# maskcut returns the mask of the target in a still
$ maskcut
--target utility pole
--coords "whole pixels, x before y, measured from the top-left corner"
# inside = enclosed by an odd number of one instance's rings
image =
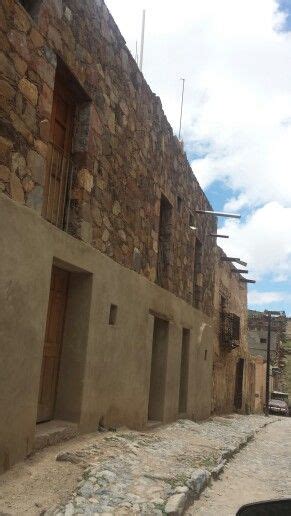
[[[182,92],[181,105],[180,116],[179,133],[178,139],[180,140],[181,138],[182,119],[183,111],[184,98],[185,80],[184,78],[183,78],[181,78],[182,82]]]
[[[266,375],[266,390],[265,411],[265,416],[269,416],[269,410],[270,388],[270,373],[271,351],[271,326],[272,316],[280,316],[282,312],[278,311],[271,311],[265,310],[265,313],[267,317],[268,324],[267,345],[267,354]]]
[[[271,338],[271,313],[269,312],[267,316],[268,318],[268,326],[267,347],[267,354],[266,375],[266,391],[265,410],[265,415],[269,417],[269,405],[270,375],[270,358]]]
[[[140,55],[140,61],[139,66],[141,71],[142,71],[143,65],[144,44],[145,30],[145,20],[146,12],[147,11],[143,10],[142,17],[142,25],[141,36]]]

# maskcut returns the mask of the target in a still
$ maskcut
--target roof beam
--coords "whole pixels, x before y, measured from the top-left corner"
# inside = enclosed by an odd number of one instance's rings
[[[223,238],[227,239],[230,237],[227,235],[220,234],[210,233],[208,236],[216,238]]]
[[[221,261],[226,261],[238,263],[243,266],[245,267],[247,266],[247,262],[242,261],[240,258],[232,257],[222,256],[221,259]]]

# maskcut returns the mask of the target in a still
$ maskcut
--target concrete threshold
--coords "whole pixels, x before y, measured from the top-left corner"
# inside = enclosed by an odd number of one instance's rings
[[[37,451],[49,446],[71,439],[78,435],[78,427],[76,423],[65,421],[56,420],[52,420],[47,422],[37,424],[36,429],[34,445],[34,451]]]

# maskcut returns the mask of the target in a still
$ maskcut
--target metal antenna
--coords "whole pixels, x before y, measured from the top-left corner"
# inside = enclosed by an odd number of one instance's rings
[[[182,91],[181,106],[180,117],[179,134],[178,138],[180,141],[181,137],[181,133],[182,121],[183,110],[184,98],[185,80],[184,78],[181,78],[182,82]]]
[[[142,19],[142,25],[141,38],[140,55],[140,64],[139,62],[140,69],[142,72],[143,63],[144,45],[145,26],[145,18],[146,12],[147,11],[143,10]]]
[[[138,64],[138,43],[136,40],[136,48],[135,59]]]

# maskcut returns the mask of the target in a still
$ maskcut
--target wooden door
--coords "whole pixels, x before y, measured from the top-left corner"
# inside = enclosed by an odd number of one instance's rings
[[[236,410],[240,410],[242,408],[243,386],[244,364],[244,359],[240,358],[237,363],[236,366],[235,388],[234,401],[234,406]]]
[[[64,324],[66,307],[69,273],[56,267],[52,268],[51,284],[48,308],[45,337],[40,383],[38,406],[37,422],[47,421],[53,419],[59,368],[62,343],[63,330]]]
[[[72,143],[73,121],[75,110],[75,104],[73,95],[66,85],[63,79],[56,75],[53,100],[50,129],[50,143],[48,159],[48,166],[45,189],[43,214],[45,218],[57,226],[62,227],[64,219],[64,215],[68,182],[68,176]]]

